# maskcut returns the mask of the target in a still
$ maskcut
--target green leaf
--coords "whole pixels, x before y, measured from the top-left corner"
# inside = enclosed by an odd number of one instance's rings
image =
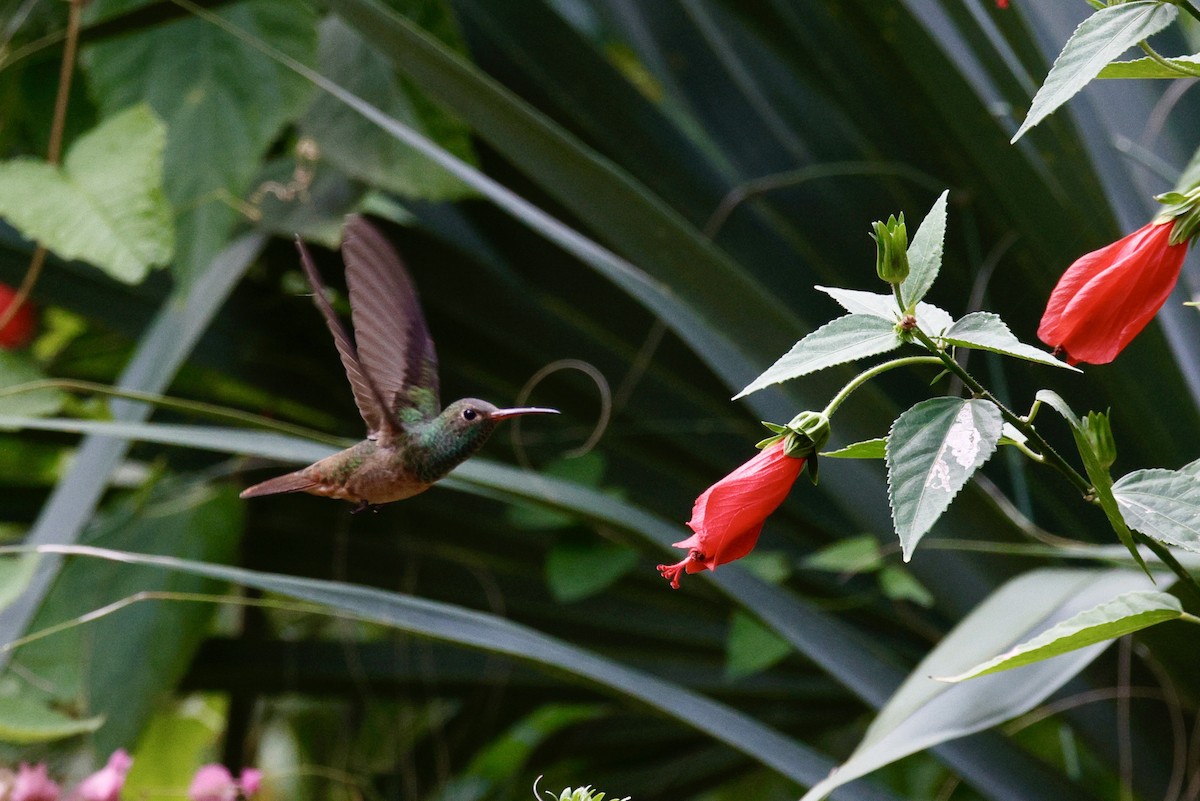
[[[873,535],[866,534],[836,542],[805,558],[801,565],[805,568],[837,573],[852,574],[876,571],[884,565],[878,542]]]
[[[606,467],[606,460],[599,452],[593,451],[579,457],[558,459],[550,463],[541,471],[543,475],[554,476],[583,486],[600,488]],[[578,518],[560,511],[549,510],[541,506],[524,504],[511,506],[506,512],[506,519],[515,526],[533,530],[549,530],[567,528],[580,522]]]
[[[0,741],[21,745],[49,742],[96,731],[104,722],[103,717],[74,718],[52,709],[47,703],[28,694],[12,696],[0,696]]]
[[[1175,70],[1163,64],[1158,60],[1147,57],[1126,61],[1113,62],[1104,67],[1097,77],[1103,79],[1177,79],[1183,77],[1200,77],[1200,54],[1165,59],[1169,64],[1174,65]]]
[[[1159,541],[1195,552],[1200,552],[1200,459],[1179,470],[1154,469],[1138,470],[1124,476],[1113,485],[1112,492],[1126,522],[1133,528]]]
[[[1027,117],[1011,140],[1013,142],[1072,97],[1101,72],[1106,65],[1126,50],[1168,26],[1177,16],[1178,8],[1171,3],[1154,0],[1137,0],[1103,8],[1085,19],[1076,29],[1055,61],[1045,81],[1034,98]]]
[[[95,746],[103,753],[134,742],[164,693],[179,682],[204,638],[214,609],[213,605],[162,601],[136,605],[82,627],[73,628],[25,645],[14,653],[13,661],[23,669],[19,674],[46,677],[53,698],[62,703],[83,703],[85,712],[105,718],[105,725],[96,735]],[[101,514],[88,532],[88,542],[112,548],[168,550],[179,557],[219,561],[232,559],[241,531],[241,519],[246,507],[232,486],[195,484],[173,481],[140,496],[125,497]],[[72,561],[67,562],[30,626],[35,631],[88,614],[95,609],[142,591],[213,592],[220,588],[214,582],[192,576],[109,562]],[[30,683],[23,690],[36,695],[41,686]]]
[[[151,393],[163,392],[234,285],[263,247],[263,237],[248,235],[238,240],[208,267],[196,283],[177,287],[164,301],[156,317],[118,378],[117,387]],[[27,535],[26,544],[34,545],[75,543],[86,523],[91,519],[113,471],[117,469],[130,445],[125,439],[109,437],[88,438],[81,443],[70,464]],[[29,587],[0,616],[0,643],[19,638],[53,583],[61,564],[60,558],[39,559],[37,572]],[[125,422],[142,421],[152,412],[149,405],[116,400],[109,402],[113,417]],[[10,656],[0,651],[0,668],[8,664]]]
[[[738,399],[768,386],[805,375],[828,367],[890,351],[900,346],[904,342],[895,329],[895,325],[877,316],[865,314],[851,314],[836,319],[804,337],[770,367],[733,398]]]
[[[639,562],[638,553],[630,548],[601,540],[593,540],[585,543],[562,543],[553,547],[548,554],[545,569],[547,583],[555,599],[563,603],[570,603],[598,594],[635,569]]]
[[[44,374],[25,353],[0,350],[0,415],[8,415],[24,417],[48,416],[56,413],[61,409],[66,397],[62,391],[54,388],[39,389],[27,392],[5,393],[21,385],[46,379]]]
[[[261,159],[287,122],[301,114],[311,94],[310,83],[291,69],[277,63],[253,46],[203,19],[191,16],[89,46],[83,54],[93,95],[107,114],[141,101],[149,104],[167,125],[165,158],[166,196],[179,213],[174,271],[178,277],[192,277],[205,267],[225,245],[239,217],[235,205],[247,195],[260,168]],[[316,18],[313,6],[301,0],[250,0],[222,6],[214,11],[221,19],[303,64],[314,64],[316,49]],[[94,19],[129,5],[128,0],[96,0],[88,10]]]
[[[948,190],[944,190],[934,203],[912,239],[908,249],[910,271],[908,277],[900,286],[900,292],[906,308],[912,307],[924,297],[932,286],[940,270],[942,261],[947,217]]]
[[[191,574],[230,582],[323,606],[341,615],[468,648],[504,655],[560,673],[564,672],[626,698],[634,699],[698,730],[801,783],[810,784],[826,774],[832,766],[828,759],[743,713],[661,679],[626,667],[605,657],[498,616],[430,600],[359,585],[264,572],[176,558],[79,546],[44,546],[46,552],[77,555]],[[876,792],[854,797],[879,798]]]
[[[880,589],[886,597],[893,601],[906,601],[928,609],[933,606],[935,599],[922,583],[906,569],[898,565],[887,565],[879,572],[879,581]]]
[[[923,401],[900,415],[893,424],[887,440],[887,459],[890,500],[895,528],[900,540],[904,560],[908,561],[921,537],[931,528],[972,475],[994,452],[1000,439],[1003,421],[999,409],[989,401],[942,397]]]
[[[793,649],[789,643],[756,619],[742,611],[737,611],[732,616],[727,636],[725,673],[729,679],[739,679],[762,671],[784,659]]]
[[[941,339],[950,344],[957,346],[991,351],[1042,364],[1063,368],[1077,372],[1082,371],[1056,358],[1050,353],[1021,342],[1013,335],[1008,327],[998,315],[987,312],[974,312],[963,317],[941,335]]]
[[[1058,394],[1050,390],[1039,390],[1035,397],[1039,401],[1047,404],[1067,420],[1070,425],[1074,440],[1097,500],[1122,544],[1149,576],[1149,570],[1139,550],[1113,493],[1113,481],[1107,468],[1100,460],[1089,441],[1082,421]]]
[[[457,198],[472,193],[464,183],[408,146],[394,138],[328,94],[321,93],[314,101],[301,123],[303,132],[317,142],[322,157],[347,174],[405,197],[436,200]],[[440,143],[449,152],[467,162],[475,161],[466,127],[433,106],[399,75],[389,58],[338,17],[329,17],[321,23],[318,61],[322,74],[402,123]]]
[[[801,801],[816,801],[838,787],[913,753],[996,726],[1035,707],[1091,662],[1107,647],[1107,643],[1092,644],[1050,661],[1041,662],[1015,672],[1003,672],[956,685],[940,682],[931,677],[957,674],[1018,643],[1027,641],[1054,625],[1121,593],[1151,588],[1145,574],[1130,570],[1033,570],[1002,585],[966,617],[909,673],[908,677],[880,711],[852,755],[830,777],[807,792]]]
[[[1044,403],[1052,408],[1070,424],[1072,428],[1079,428],[1081,424],[1080,418],[1076,415],[1064,399],[1055,392],[1051,390],[1042,389],[1036,393],[1035,398],[1039,402]]]
[[[852,459],[883,459],[886,455],[886,446],[887,438],[882,437],[863,441],[849,445],[834,451],[822,452],[818,455],[825,457]]]
[[[897,324],[902,318],[894,295],[821,286],[817,285],[816,289],[827,294],[840,304],[845,310],[853,314],[871,314]],[[915,315],[922,331],[931,336],[937,336],[955,322],[949,313],[931,304],[920,302],[916,306]]]
[[[139,283],[151,267],[167,264],[175,247],[171,212],[162,192],[165,127],[146,106],[138,105],[113,116],[77,140],[69,150],[60,168],[31,158],[0,163],[0,215],[24,234],[63,258],[85,260],[125,283]]]
[[[939,681],[957,682],[1030,664],[1098,643],[1103,643],[1162,622],[1179,618],[1184,614],[1179,600],[1170,594],[1154,591],[1136,591],[1123,594],[1064,620],[1033,638],[1014,646],[1004,653],[961,673],[947,677],[937,677]]]
[[[124,797],[132,799],[151,799],[165,788],[187,788],[199,765],[203,764],[219,739],[222,730],[213,724],[224,722],[227,712],[223,696],[209,694],[202,698],[193,696],[177,704],[162,705],[139,736],[132,766],[122,790]]]

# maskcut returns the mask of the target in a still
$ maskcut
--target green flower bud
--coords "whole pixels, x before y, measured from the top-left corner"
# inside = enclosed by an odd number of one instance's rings
[[[872,223],[873,232],[870,234],[877,244],[877,273],[882,280],[893,285],[902,283],[909,275],[909,266],[907,254],[908,241],[903,212],[898,219],[895,215],[889,216],[887,223],[879,222]]]
[[[1109,419],[1107,414],[1092,411],[1081,422],[1081,427],[1084,435],[1102,467],[1108,469],[1116,461],[1117,451]]]

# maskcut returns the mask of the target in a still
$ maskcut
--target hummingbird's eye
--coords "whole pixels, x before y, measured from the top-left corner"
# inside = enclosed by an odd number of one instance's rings
[[[475,409],[468,407],[463,410],[461,414],[462,418],[467,421],[473,421],[478,417],[478,413]]]

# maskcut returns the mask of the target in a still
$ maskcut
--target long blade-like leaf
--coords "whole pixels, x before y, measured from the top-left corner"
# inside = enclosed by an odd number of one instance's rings
[[[690,725],[804,785],[812,785],[824,778],[834,764],[827,758],[732,709],[660,679],[634,671],[608,659],[500,617],[460,607],[353,584],[268,573],[167,557],[139,554],[88,547],[46,545],[40,552],[87,556],[190,573],[315,603],[352,617],[421,636],[504,655],[569,674],[646,705]],[[892,795],[869,785],[858,784],[846,791],[845,798],[878,801],[893,799]]]

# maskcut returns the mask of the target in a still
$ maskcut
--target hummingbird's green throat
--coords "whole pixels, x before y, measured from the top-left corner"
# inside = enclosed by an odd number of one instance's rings
[[[351,340],[329,303],[314,264],[302,241],[296,238],[302,265],[313,290],[313,297],[333,337],[361,415],[368,429],[366,440],[302,469],[252,486],[240,493],[242,498],[289,492],[304,492],[356,502],[355,512],[421,493],[481,448],[501,420],[526,414],[558,414],[557,410],[537,407],[500,408],[479,399],[461,399],[440,410],[436,352],[422,313],[414,284],[394,250],[380,232],[362,217],[352,216],[345,225],[342,244],[355,338]]]

